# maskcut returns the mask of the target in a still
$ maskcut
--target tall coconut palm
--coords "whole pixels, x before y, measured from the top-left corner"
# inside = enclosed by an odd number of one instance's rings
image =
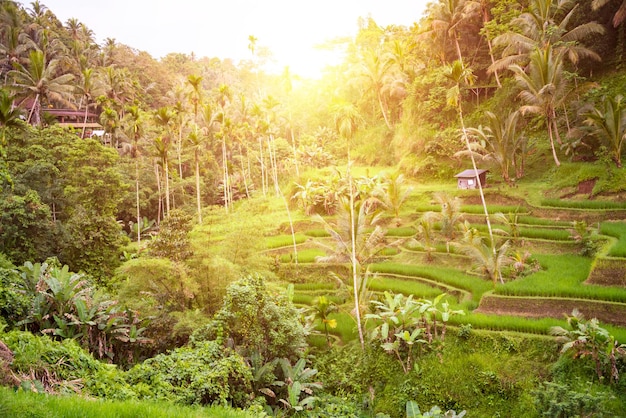
[[[170,210],[169,170],[169,159],[168,155],[171,142],[171,126],[175,117],[174,113],[170,107],[161,107],[154,113],[153,118],[156,124],[161,128],[163,135],[156,138],[153,142],[156,151],[164,171],[165,194],[166,208],[165,215],[169,214]]]
[[[196,189],[196,201],[197,207],[198,223],[202,225],[202,210],[200,186],[200,155],[205,145],[206,140],[198,126],[194,124],[188,136],[188,140],[191,145],[194,152],[195,179]]]
[[[561,143],[557,122],[557,114],[556,110],[563,106],[570,92],[569,83],[564,73],[563,60],[566,50],[555,51],[549,46],[543,49],[535,48],[531,54],[527,74],[524,68],[517,65],[510,66],[521,89],[519,96],[525,104],[520,108],[521,114],[529,113],[536,114],[544,118],[548,132],[553,158],[556,165],[561,166],[556,152],[555,141]]]
[[[34,44],[25,31],[25,26],[22,19],[22,15],[15,2],[5,1],[0,3],[0,73],[3,77],[5,84],[7,83],[8,72],[14,69],[14,63],[20,62],[26,64],[26,54],[29,49],[35,49]]]
[[[198,109],[202,102],[202,98],[203,94],[202,89],[202,84],[203,76],[193,75],[194,74],[187,76],[187,83],[191,88],[191,92],[190,97],[194,113],[194,120],[197,124]]]
[[[223,84],[218,87],[217,102],[220,107],[221,129],[220,136],[222,140],[222,156],[224,204],[227,211],[229,210],[231,202],[230,181],[230,175],[228,167],[228,159],[227,144],[232,126],[232,120],[227,116],[227,112],[232,96],[231,88],[227,85]]]
[[[494,258],[496,257],[496,249],[491,224],[483,190],[482,183],[478,175],[478,171],[471,145],[469,141],[469,136],[465,125],[460,98],[460,88],[462,84],[473,84],[473,75],[470,70],[465,67],[461,61],[455,61],[453,64],[445,69],[445,73],[446,77],[453,81],[454,85],[447,93],[448,104],[452,105],[457,109],[461,125],[462,133],[467,149],[470,155],[473,169],[476,177],[489,235],[491,247]]]
[[[292,149],[293,153],[296,176],[298,177],[300,176],[298,160],[298,156],[296,146],[294,130],[294,125],[292,115],[291,97],[291,93],[293,88],[292,81],[292,77],[288,67],[285,67],[282,77],[283,86],[285,90],[287,97],[287,105],[289,129],[292,143]]]
[[[381,47],[375,50],[371,49],[364,49],[361,59],[356,69],[356,74],[357,78],[365,81],[363,84],[363,91],[373,91],[376,95],[376,99],[381,113],[387,127],[391,129],[386,101],[383,95],[383,88],[385,84],[385,79],[393,68],[394,61],[391,54],[385,51]]]
[[[607,146],[618,168],[622,167],[621,159],[623,146],[626,141],[626,102],[621,94],[613,97],[607,97],[603,98],[601,108],[594,108],[586,114],[586,123],[592,127],[593,133],[599,137]]]
[[[45,55],[42,51],[34,50],[29,53],[29,59],[27,64],[15,63],[15,70],[9,71],[9,76],[12,80],[12,87],[16,92],[18,96],[33,100],[27,120],[29,124],[34,116],[34,125],[39,125],[41,118],[40,112],[42,100],[47,103],[54,102],[59,102],[65,105],[71,106],[70,98],[74,90],[74,86],[70,83],[74,80],[73,74],[63,74],[59,75],[59,67],[61,63],[58,59],[47,60]]]
[[[144,114],[138,106],[128,106],[124,121],[123,121],[127,131],[127,135],[132,139],[132,150],[131,155],[135,161],[135,180],[136,204],[137,230],[137,242],[141,243],[141,226],[142,220],[140,208],[139,179],[139,156],[140,158],[139,142],[144,133]]]
[[[430,23],[431,29],[429,33],[443,39],[442,56],[445,56],[445,43],[448,39],[453,41],[457,56],[460,61],[464,61],[460,46],[459,39],[461,35],[460,26],[469,19],[477,15],[481,5],[476,1],[466,0],[441,0],[433,4],[431,12],[431,19]]]
[[[358,231],[357,224],[357,210],[355,207],[355,196],[354,186],[351,174],[351,168],[350,143],[353,136],[356,132],[361,120],[361,116],[355,106],[351,103],[343,101],[336,101],[330,105],[333,114],[337,131],[342,138],[346,141],[348,162],[347,167],[347,174],[349,186],[349,204],[350,234],[350,259],[352,272],[353,288],[353,293],[355,305],[355,313],[361,346],[364,349],[364,343],[363,330],[361,320],[359,296],[360,292],[359,285],[362,274],[359,261],[357,257],[357,237]]]
[[[97,77],[96,73],[90,68],[82,70],[80,82],[75,87],[77,93],[81,98],[81,103],[84,98],[84,104],[85,108],[83,126],[81,137],[84,138],[85,134],[89,106],[91,105],[94,98],[104,93],[104,88]]]

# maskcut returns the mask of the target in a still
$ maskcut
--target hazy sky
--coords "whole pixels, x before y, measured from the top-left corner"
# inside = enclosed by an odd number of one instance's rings
[[[293,72],[306,73],[308,68],[320,67],[325,59],[324,54],[314,49],[315,45],[339,36],[352,36],[356,34],[358,18],[371,16],[379,25],[384,26],[391,24],[409,26],[420,19],[429,0],[280,0],[168,0],[41,0],[63,23],[73,16],[94,31],[98,43],[107,38],[114,38],[119,42],[149,53],[156,58],[160,58],[170,52],[194,53],[198,56],[232,58],[236,61],[252,58],[248,46],[248,36],[253,35],[258,39],[257,45],[269,48],[281,68],[288,64]],[[21,1],[28,8],[31,2]]]

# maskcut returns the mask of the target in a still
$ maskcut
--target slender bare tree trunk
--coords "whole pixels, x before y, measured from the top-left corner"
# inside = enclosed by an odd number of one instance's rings
[[[200,182],[200,171],[198,151],[196,148],[195,153],[195,172],[196,194],[197,205],[198,219],[198,223],[202,225],[202,207],[201,203]]]
[[[164,166],[165,186],[165,193],[166,207],[166,211],[165,215],[169,215],[170,211],[170,200],[169,179],[169,165],[166,157],[164,162]]]
[[[157,223],[160,224],[162,211],[163,210],[162,197],[161,180],[160,178],[159,167],[158,163],[155,163],[155,174],[157,183],[158,197],[158,206],[157,219]]]
[[[351,249],[351,261],[354,297],[355,303],[355,313],[360,342],[362,350],[364,350],[364,339],[360,313],[359,286],[360,267],[356,256],[356,230],[355,221],[354,198],[354,194],[352,178],[350,170],[351,163],[349,159],[348,164],[349,190],[350,218],[350,227]]]
[[[137,242],[140,243],[141,241],[141,222],[140,207],[139,184],[139,163],[136,155],[135,165],[136,187],[136,205],[137,227]]]
[[[88,112],[88,103],[86,103],[86,107],[85,109],[83,126],[81,136],[82,139],[84,139],[85,135],[86,127]]]

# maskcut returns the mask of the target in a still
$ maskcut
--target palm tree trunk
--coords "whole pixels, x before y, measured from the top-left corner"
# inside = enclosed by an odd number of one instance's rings
[[[169,215],[170,209],[170,201],[169,180],[169,165],[166,157],[164,161],[164,167],[165,183],[165,187],[166,209],[166,215]]]
[[[195,150],[195,171],[196,193],[197,207],[198,219],[198,223],[202,225],[202,208],[201,204],[200,181],[200,172],[198,150]]]
[[[230,206],[229,197],[229,179],[227,161],[226,145],[225,140],[225,135],[222,142],[222,148],[223,170],[223,193],[225,209],[228,211]]]
[[[159,166],[158,162],[156,163],[155,164],[155,175],[157,184],[158,198],[158,206],[157,219],[157,223],[160,224],[162,211],[163,207],[162,206],[162,196],[161,181],[159,171]]]
[[[135,162],[136,197],[136,205],[137,227],[137,242],[140,243],[141,239],[141,224],[140,207],[139,184],[139,164],[137,158]]]
[[[383,115],[384,120],[388,128],[391,130],[392,128],[389,121],[387,116],[386,111],[383,104],[382,99],[380,92],[381,91],[377,91],[379,106]]]
[[[459,102],[459,114],[463,135],[472,163],[473,168],[479,188],[479,192],[484,211],[487,226],[490,240],[490,244],[494,259],[495,260],[497,256],[497,253],[488,211],[485,199],[481,180],[478,171],[474,156],[472,151],[467,132],[465,127],[462,109]],[[502,284],[504,283],[501,272],[498,268],[497,274]]]
[[[557,167],[561,166],[560,165],[560,162],[556,153],[556,152],[553,135],[553,124],[551,118],[547,118],[547,125],[549,136],[551,149],[553,157],[554,160]]]
[[[263,139],[259,139],[260,151],[260,161],[261,171],[262,189],[263,195],[265,198],[266,194],[266,173],[264,161],[263,146]]]
[[[83,126],[81,136],[84,140],[85,135],[86,127],[88,112],[88,103],[86,103]]]
[[[278,175],[277,168],[276,153],[273,144],[274,143],[273,139],[273,135],[270,134],[268,138],[268,154],[270,161],[270,168],[276,196],[280,196],[280,190],[278,184]]]
[[[248,184],[248,181],[245,168],[243,157],[242,149],[242,145],[241,142],[239,147],[240,155],[240,164],[244,183],[244,187],[246,192],[246,196],[249,200],[250,196]]]
[[[28,116],[27,123],[30,123],[32,117],[36,107],[38,107],[39,103],[39,97],[40,97],[39,93],[37,93],[34,101]]]
[[[356,256],[356,229],[355,220],[353,184],[350,169],[351,162],[348,160],[349,197],[350,201],[350,224],[351,246],[351,261],[355,307],[355,313],[360,342],[362,350],[364,350],[364,339],[360,313],[359,288],[359,265]]]
[[[293,153],[294,157],[294,163],[296,172],[296,176],[299,178],[300,174],[299,171],[299,167],[297,153],[295,141],[295,137],[293,128],[291,110],[291,108],[288,104],[289,108],[289,121],[290,127],[289,125],[291,137]]]
[[[178,166],[179,172],[179,178],[181,181],[183,177],[182,164],[182,155],[181,157],[182,151],[182,122],[179,127],[179,131],[177,147]]]

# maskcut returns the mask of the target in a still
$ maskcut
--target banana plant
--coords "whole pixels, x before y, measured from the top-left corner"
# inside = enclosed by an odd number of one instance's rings
[[[299,359],[293,367],[289,360],[284,358],[279,360],[284,380],[274,382],[274,385],[280,387],[286,387],[286,397],[279,399],[280,404],[288,410],[299,412],[312,406],[316,399],[313,395],[314,391],[322,388],[321,382],[314,382],[310,380],[318,373],[317,369],[306,368],[306,359]]]

